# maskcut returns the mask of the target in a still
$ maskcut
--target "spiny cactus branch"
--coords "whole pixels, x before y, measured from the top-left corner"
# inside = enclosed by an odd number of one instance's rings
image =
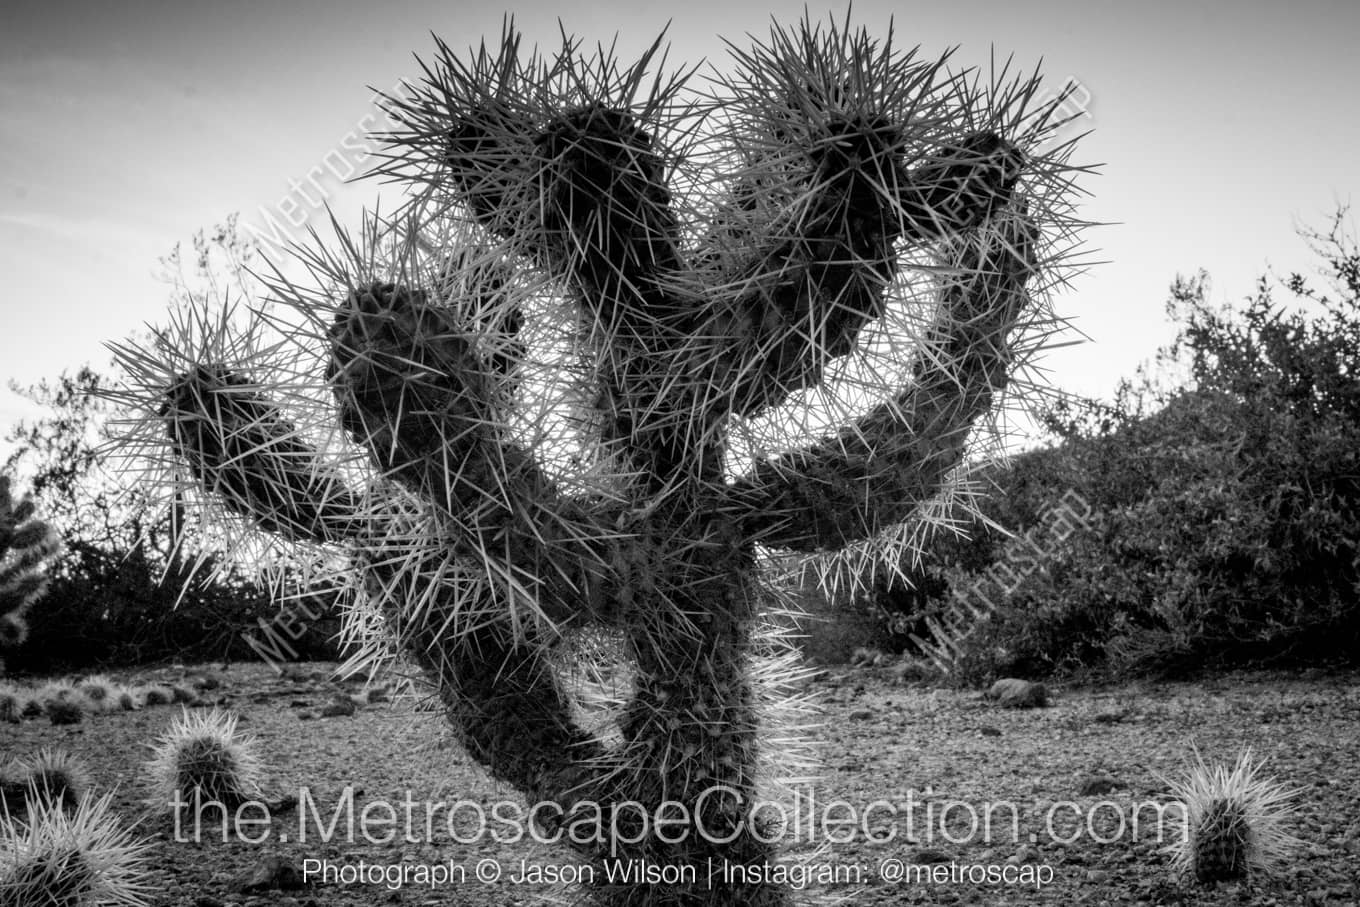
[[[299,437],[296,427],[247,379],[223,364],[205,363],[182,375],[167,389],[159,410],[174,449],[204,488],[236,513],[250,520],[267,532],[276,532],[297,542],[336,543],[350,536],[354,529],[358,502],[339,476],[325,465],[314,448]]]
[[[761,462],[728,490],[732,503],[741,509],[744,529],[768,546],[803,551],[844,548],[907,518],[918,503],[933,496],[962,457],[968,434],[977,418],[991,409],[994,399],[1005,387],[1010,356],[1008,339],[1028,300],[1024,285],[1037,266],[1033,258],[1034,228],[1026,216],[1010,213],[982,230],[954,242],[943,268],[940,310],[911,367],[911,385],[895,399],[878,407],[835,437],[804,450]]]

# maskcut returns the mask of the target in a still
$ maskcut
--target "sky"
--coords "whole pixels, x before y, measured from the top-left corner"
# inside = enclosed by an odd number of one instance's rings
[[[661,8],[626,0],[587,4],[395,2],[78,2],[7,0],[0,12],[0,271],[7,280],[0,343],[0,378],[26,385],[87,363],[104,368],[110,358],[104,347],[161,318],[170,291],[157,276],[158,260],[197,231],[240,211],[243,223],[269,234],[292,220],[318,224],[322,197],[345,219],[396,190],[371,180],[342,185],[376,116],[372,93],[420,75],[416,57],[433,55],[433,32],[458,49],[499,34],[503,15],[513,14],[529,40],[555,48],[559,25],[594,42],[618,36],[620,48],[642,50],[668,22],[671,60],[726,65],[725,36],[741,46],[746,35],[765,36],[772,19],[791,24],[804,14],[804,2],[739,3],[698,0]],[[1316,267],[1295,228],[1325,225],[1336,206],[1360,200],[1360,123],[1354,91],[1360,83],[1360,4],[1351,0],[1148,2],[965,0],[930,3],[855,0],[854,22],[882,32],[892,18],[898,42],[934,55],[958,44],[956,62],[986,65],[993,52],[1046,73],[1055,89],[1070,79],[1080,85],[1089,130],[1074,160],[1101,166],[1078,213],[1104,225],[1087,233],[1095,264],[1056,300],[1078,331],[1042,361],[1054,386],[1083,394],[1106,394],[1175,334],[1163,315],[1168,286],[1177,275],[1209,270],[1215,300],[1240,300],[1269,266],[1282,273]],[[33,411],[23,398],[0,390],[0,429]],[[844,13],[844,6],[808,5],[814,19]]]

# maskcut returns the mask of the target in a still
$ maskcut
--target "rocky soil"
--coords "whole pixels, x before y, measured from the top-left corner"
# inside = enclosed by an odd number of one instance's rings
[[[802,859],[809,899],[855,904],[1254,905],[1357,905],[1360,896],[1360,674],[1235,674],[1192,683],[1142,683],[1096,688],[1049,687],[1045,707],[1009,708],[983,694],[896,682],[887,668],[839,668],[824,672],[808,685],[825,706],[812,736],[821,741],[821,780],[797,786],[783,807],[803,825],[788,835],[791,859]],[[241,715],[241,728],[256,736],[266,763],[270,822],[246,827],[256,844],[207,824],[201,841],[144,802],[148,794],[141,768],[153,743],[182,706],[90,715],[78,724],[57,726],[42,718],[0,725],[0,764],[44,747],[64,747],[88,764],[97,790],[116,789],[116,811],[153,842],[150,870],[157,903],[168,907],[422,905],[529,905],[568,889],[548,877],[569,872],[575,861],[567,850],[476,835],[473,805],[519,804],[513,792],[500,790],[453,743],[439,716],[409,698],[347,705],[358,689],[329,680],[330,665],[307,665],[283,678],[262,666],[213,667],[224,683],[203,695]],[[1208,760],[1232,760],[1249,745],[1281,783],[1297,791],[1288,828],[1301,842],[1272,876],[1208,889],[1175,879],[1165,847],[1181,834],[1175,821],[1157,823],[1156,805],[1171,801],[1167,779],[1179,776],[1194,747]],[[383,842],[387,802],[397,809],[397,829],[409,791],[421,839],[424,815],[433,821],[431,840]],[[191,672],[175,668],[117,676],[122,679],[174,681]],[[390,884],[379,876],[405,865],[406,883]],[[464,802],[450,832],[447,803]],[[836,821],[854,815],[853,841]],[[317,879],[322,866],[351,880]],[[328,841],[324,831],[339,809],[342,818]],[[985,839],[982,817],[991,816],[991,841]],[[467,876],[445,885],[436,873]],[[477,869],[500,878],[479,883]]]

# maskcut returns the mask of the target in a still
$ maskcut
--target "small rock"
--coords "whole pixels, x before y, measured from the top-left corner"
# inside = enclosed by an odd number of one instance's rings
[[[1079,796],[1101,796],[1112,792],[1123,785],[1117,780],[1107,775],[1091,775],[1084,780],[1079,790]]]
[[[253,894],[273,890],[294,891],[304,889],[306,885],[301,872],[287,860],[279,857],[268,857],[253,869],[241,877],[236,889],[241,894]]]
[[[207,691],[219,689],[222,685],[222,681],[219,675],[210,671],[191,673],[186,679],[192,686],[201,691]]]
[[[997,701],[998,705],[1007,708],[1025,708],[1042,707],[1047,705],[1047,690],[1043,684],[1015,678],[1004,678],[995,682],[987,692],[986,697]]]
[[[281,815],[295,810],[299,801],[296,795],[289,794],[267,804],[269,808],[269,812],[271,816]]]
[[[1087,881],[1095,883],[1102,883],[1107,881],[1111,878],[1111,874],[1108,870],[1094,869],[1089,869],[1086,874]]]
[[[903,683],[926,680],[932,677],[937,673],[931,665],[918,659],[906,658],[892,667],[889,673],[893,680],[898,683]]]

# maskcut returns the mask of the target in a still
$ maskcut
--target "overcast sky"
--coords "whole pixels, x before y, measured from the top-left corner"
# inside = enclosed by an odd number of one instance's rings
[[[558,15],[567,29],[594,41],[618,35],[626,52],[644,47],[669,18],[673,61],[725,61],[721,36],[765,35],[772,17],[791,23],[803,14],[803,2],[753,4],[699,0],[653,8],[633,0],[586,4],[426,2],[20,2],[6,0],[0,15],[0,270],[5,280],[0,376],[28,383],[89,362],[102,367],[109,360],[101,345],[158,319],[168,294],[155,277],[157,259],[194,232],[240,210],[243,220],[260,228],[312,173],[344,216],[377,198],[382,186],[368,182],[343,187],[321,167],[374,121],[373,92],[419,74],[413,55],[431,55],[434,32],[459,49],[499,31],[503,14],[513,13],[529,38],[556,47]],[[1110,225],[1089,234],[1106,263],[1078,279],[1058,305],[1092,341],[1048,356],[1053,384],[1084,393],[1106,393],[1173,333],[1162,317],[1167,287],[1177,273],[1210,270],[1216,299],[1240,299],[1268,264],[1283,272],[1314,267],[1293,227],[1324,224],[1332,209],[1360,195],[1360,124],[1354,92],[1360,80],[1355,41],[1360,32],[1360,4],[1350,0],[1163,2],[963,0],[927,3],[855,1],[855,21],[879,30],[894,16],[899,43],[934,53],[959,44],[958,62],[985,64],[994,48],[1029,69],[1041,61],[1054,86],[1074,78],[1089,97],[1089,136],[1077,158],[1104,165],[1082,214]],[[0,393],[0,425],[25,411],[21,399]],[[809,6],[814,16],[845,8]]]

